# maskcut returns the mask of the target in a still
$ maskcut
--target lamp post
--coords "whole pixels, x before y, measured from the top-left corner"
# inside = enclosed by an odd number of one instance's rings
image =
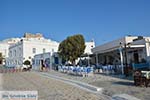
[[[88,66],[90,66],[90,61],[89,52],[88,55]]]

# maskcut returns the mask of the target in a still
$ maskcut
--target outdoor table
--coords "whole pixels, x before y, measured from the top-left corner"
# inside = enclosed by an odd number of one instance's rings
[[[150,71],[141,71],[142,75],[142,77],[145,77],[146,78],[145,83],[146,88],[150,82]]]
[[[143,76],[147,78],[145,79],[150,79],[150,71],[141,71],[142,75]]]

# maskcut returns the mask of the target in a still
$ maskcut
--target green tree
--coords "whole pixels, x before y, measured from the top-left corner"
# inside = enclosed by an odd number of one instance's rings
[[[1,52],[0,55],[0,64],[3,64],[3,61],[4,59]]]
[[[24,65],[30,65],[30,61],[29,60],[25,60],[27,61],[24,61]]]
[[[67,37],[67,38],[60,43],[59,48],[58,50],[61,57],[67,61],[71,61],[72,63],[73,64],[74,64],[76,59],[81,56],[84,52],[85,46],[85,42],[84,38],[81,34],[77,34],[77,35]]]

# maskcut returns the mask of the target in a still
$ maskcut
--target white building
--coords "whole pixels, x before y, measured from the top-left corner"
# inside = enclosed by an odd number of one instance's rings
[[[33,62],[32,65],[33,65],[32,68],[36,70],[40,70],[41,66],[42,68],[42,62],[46,68],[52,69],[52,66],[55,67],[55,65],[62,64],[62,61],[57,52],[48,52],[46,53],[38,54],[34,56]]]
[[[0,65],[4,65],[5,63],[5,59],[8,57],[9,47],[19,41],[19,38],[11,38],[9,39],[5,39],[7,40],[0,41],[0,54],[3,59],[3,61],[1,58],[0,62]]]
[[[85,42],[85,48],[84,53],[81,57],[76,60],[76,65],[78,62],[79,64],[81,60],[81,63],[83,60],[87,61],[88,65],[90,64],[90,55],[93,54],[92,50],[95,46],[95,44],[94,40],[93,40],[89,42]],[[83,64],[84,63],[82,63],[82,64]]]
[[[84,54],[92,54],[92,50],[95,46],[95,42],[93,40],[89,42],[85,42],[85,47],[86,45],[85,49]]]
[[[35,55],[48,52],[57,52],[59,44],[58,42],[50,40],[51,39],[46,39],[40,34],[32,35],[34,34],[25,34],[24,39],[23,37],[20,41],[13,45],[9,47],[9,56],[6,60],[6,66],[10,67],[14,67],[16,66],[20,67],[23,66],[24,61],[29,60],[31,62]]]
[[[49,53],[44,53],[35,55],[34,58],[33,68],[36,69],[38,69],[42,66],[41,61],[43,60],[45,64],[46,62],[48,65],[48,67],[52,67],[53,66],[54,68],[55,65],[62,64],[62,60],[59,56],[57,52],[47,52]],[[85,42],[86,47],[84,53],[85,54],[90,54],[88,55],[92,54],[92,51],[91,51],[95,46],[95,42],[93,41],[89,42]],[[78,60],[80,59],[76,60],[76,62],[80,61]]]
[[[104,64],[102,65],[113,64],[111,65],[121,64],[121,59],[121,57],[123,61],[122,62],[124,64],[130,64],[135,63],[137,64],[145,62],[150,55],[150,37],[134,36],[125,36],[125,37],[109,42],[96,47],[92,49],[93,52],[95,56],[93,58],[93,62],[95,62],[97,64]],[[120,54],[120,49],[122,53],[122,57]]]
[[[49,51],[48,53],[44,53],[35,55],[32,62],[34,62],[32,64],[32,68],[36,70],[40,70],[41,66],[42,68],[42,63],[45,64],[46,67],[50,67],[52,63],[51,57],[52,55]]]
[[[58,42],[50,40],[51,39],[46,39],[42,36],[43,35],[39,33],[35,34],[25,33],[24,37],[22,38],[12,39],[12,41],[9,41],[10,46],[9,44],[7,47],[4,47],[7,49],[2,51],[6,52],[6,66],[11,67],[17,67],[15,66],[22,67],[24,62],[24,61],[28,60],[32,63],[33,58],[36,57],[34,58],[39,58],[39,56],[44,54],[46,57],[46,53],[48,53],[57,52],[59,44]],[[92,54],[92,53],[91,49],[95,47],[95,42],[93,41],[89,42],[87,42],[85,43],[86,47],[84,53],[87,54]],[[4,40],[6,41],[10,40],[8,39],[9,40]]]

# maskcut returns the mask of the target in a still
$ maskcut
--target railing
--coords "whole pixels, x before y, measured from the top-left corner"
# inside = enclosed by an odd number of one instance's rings
[[[108,65],[102,66],[104,65],[99,65],[94,67],[95,73],[98,73],[96,72],[100,73],[113,74],[121,74],[122,72],[121,73],[122,69],[122,66],[120,65]]]
[[[93,73],[93,69],[94,71],[93,67],[81,67],[77,66],[79,67],[73,66],[58,66],[58,71],[70,74],[79,75],[83,76],[87,76],[91,73]]]
[[[0,69],[0,73],[9,73],[22,72],[22,70],[14,67],[9,67],[5,68],[2,68]]]
[[[132,64],[134,70],[141,69],[149,69],[150,67],[150,63],[141,63],[139,64]]]

